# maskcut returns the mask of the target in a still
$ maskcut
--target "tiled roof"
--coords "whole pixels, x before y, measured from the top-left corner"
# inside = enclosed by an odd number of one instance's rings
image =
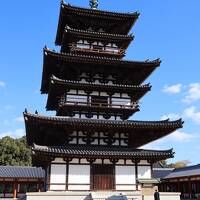
[[[94,37],[95,37],[99,36],[97,37],[110,38],[111,40],[115,39],[113,40],[131,40],[129,41],[133,40],[134,37],[131,35],[127,35],[115,34],[111,33],[99,32],[88,30],[84,30],[69,28],[71,27],[67,26],[65,28],[65,32],[67,33],[71,33],[75,36],[76,35],[88,35],[92,38],[91,39]]]
[[[45,173],[43,169],[42,168],[30,167],[13,166],[0,166],[0,178],[21,178],[38,179],[43,179],[45,177]]]
[[[84,125],[84,127],[91,126],[104,126],[115,125],[116,128],[134,128],[143,129],[148,128],[159,129],[161,128],[166,129],[173,128],[171,129],[181,128],[183,123],[182,119],[181,119],[174,121],[169,121],[169,119],[161,121],[137,121],[129,120],[125,121],[109,120],[102,120],[88,119],[72,118],[56,116],[57,117],[51,117],[34,114],[24,112],[25,121],[39,121],[37,120],[46,121],[50,121],[55,123],[64,124],[74,125],[77,124]]]
[[[63,2],[61,4],[60,14],[57,33],[56,40],[56,44],[61,44],[63,35],[64,29],[66,25],[77,25],[78,23],[85,24],[86,28],[89,24],[94,26],[94,22],[97,26],[101,25],[101,28],[106,27],[112,27],[115,23],[115,28],[113,32],[124,34],[127,34],[133,25],[136,21],[139,15],[139,13],[138,12],[130,13],[123,13],[111,12],[99,10],[83,8],[72,6]],[[83,29],[85,28],[80,28]]]
[[[75,81],[67,80],[60,79],[54,76],[52,76],[51,79],[51,83],[54,84],[71,85],[69,84],[74,85],[79,85],[80,88],[81,86],[90,87],[95,86],[95,88],[97,87],[101,87],[101,88],[103,87],[113,89],[119,88],[123,88],[123,91],[127,90],[125,89],[134,90],[145,90],[149,91],[151,88],[150,84],[140,85],[130,85],[114,84],[105,84],[93,82],[91,83],[80,83],[79,81]]]
[[[97,64],[98,62],[102,63],[117,64],[122,64],[121,68],[125,66],[123,65],[127,65],[131,67],[137,67],[134,65],[151,66],[157,67],[161,64],[161,60],[160,59],[156,59],[151,61],[150,60],[142,61],[134,61],[118,59],[114,58],[104,57],[93,56],[85,55],[81,55],[66,53],[61,53],[54,51],[49,50],[46,46],[44,49],[44,54],[45,56],[50,55],[48,56],[56,57],[64,61],[67,60],[74,62],[84,62],[95,63]]]
[[[32,150],[37,154],[48,154],[58,156],[82,156],[91,157],[89,156],[102,157],[106,157],[125,158],[135,158],[142,159],[147,158],[145,159],[151,158],[160,159],[164,159],[173,157],[173,153],[172,149],[165,151],[147,150],[130,148],[108,147],[88,146],[72,146],[42,146],[36,145],[34,144]]]
[[[181,177],[196,176],[200,176],[200,164],[197,165],[191,166],[190,166],[182,168],[176,169],[175,169],[169,174],[163,177],[165,179],[177,178]]]
[[[62,3],[61,7],[63,7],[61,8],[67,12],[69,10],[76,13],[85,13],[85,15],[97,15],[105,18],[108,17],[112,17],[129,18],[134,18],[139,16],[139,13],[138,12],[130,13],[123,13],[115,12],[105,11],[97,9],[91,9],[72,6],[69,4]]]
[[[115,74],[119,76],[117,82],[126,83],[130,85],[138,85],[142,83],[156,68],[160,66],[161,62],[160,59],[149,61],[150,60],[142,61],[135,61],[125,60],[114,58],[95,56],[84,55],[80,55],[69,53],[59,53],[55,51],[52,51],[45,47],[44,50],[43,73],[42,78],[42,82],[41,89],[42,93],[48,92],[49,84],[49,80],[52,75],[54,75],[60,78],[69,79],[68,75],[71,71],[75,70],[75,72],[81,71],[92,72],[95,64],[95,71],[97,74],[100,73]],[[62,77],[60,71],[60,70],[62,70]]]
[[[153,171],[153,177],[156,178],[161,179],[165,177],[170,174],[173,170],[173,168],[161,168],[157,169],[159,168],[154,168]]]
[[[60,116],[52,117],[44,116],[36,114],[31,114],[26,111],[24,114],[26,130],[27,140],[29,145],[32,145],[34,143],[42,145],[50,145],[54,144],[59,145],[65,144],[62,138],[66,138],[69,133],[65,130],[84,130],[89,132],[92,130],[99,131],[108,132],[111,136],[117,132],[126,133],[130,134],[130,146],[136,148],[144,145],[150,142],[154,141],[171,133],[177,129],[182,127],[183,123],[181,119],[176,121],[171,121],[167,120],[161,121],[133,121],[129,120],[125,121],[109,120],[84,119],[76,118],[71,118]],[[57,132],[59,126],[59,136]]]

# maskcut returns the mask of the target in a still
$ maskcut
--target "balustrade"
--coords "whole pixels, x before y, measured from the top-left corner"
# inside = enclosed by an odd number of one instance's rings
[[[93,101],[91,102],[86,102],[82,100],[84,99],[78,98],[77,98],[73,100],[67,100],[63,102],[66,105],[71,105],[82,106],[99,107],[117,108],[126,109],[133,109],[137,107],[137,104],[136,103],[126,104],[121,104],[124,102],[117,104],[115,102],[115,104],[103,102],[98,101],[98,102]]]
[[[125,54],[125,50],[123,49],[121,49],[117,47],[104,46],[96,45],[91,45],[82,43],[78,43],[74,45],[71,45],[71,51],[79,51],[100,53],[108,54],[113,55],[113,54],[116,55],[123,55]]]

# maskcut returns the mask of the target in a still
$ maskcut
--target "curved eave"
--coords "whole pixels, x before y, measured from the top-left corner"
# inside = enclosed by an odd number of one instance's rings
[[[36,143],[40,145],[61,145],[67,140],[67,136],[70,131],[77,130],[82,130],[89,131],[93,130],[98,131],[105,131],[112,135],[117,132],[125,132],[129,134],[129,146],[137,148],[167,135],[179,128],[181,128],[183,123],[181,119],[176,121],[171,121],[167,120],[163,121],[123,121],[103,120],[87,119],[83,119],[63,117],[48,117],[27,113],[25,112],[24,114],[26,129],[27,140],[29,145]]]
[[[132,35],[123,35],[107,33],[102,32],[98,32],[86,30],[73,29],[67,26],[65,29],[62,45],[66,45],[66,43],[70,41],[74,41],[76,39],[86,39],[90,41],[105,41],[110,43],[111,42],[115,42],[120,45],[119,47],[124,49],[124,51],[128,47],[130,43],[134,38]]]
[[[62,2],[61,5],[62,10],[67,13],[69,12],[73,12],[77,14],[81,14],[93,17],[96,16],[100,17],[101,18],[107,19],[111,18],[118,19],[130,19],[134,18],[134,19],[139,16],[139,14],[138,12],[130,13],[123,13],[107,11],[97,9],[83,8],[75,6],[69,5],[71,4],[66,4]]]
[[[120,21],[126,22],[126,27],[123,31],[123,34],[127,34],[136,21],[139,15],[140,14],[136,12],[134,13],[123,13],[111,12],[99,10],[89,9],[72,6],[68,4],[62,3],[61,4],[60,13],[58,25],[57,34],[55,43],[58,45],[60,45],[62,41],[62,38],[65,26],[67,25],[66,23],[66,19],[65,19],[67,15],[73,15],[78,18],[81,19],[86,17],[87,18],[98,20],[119,22]],[[118,23],[115,24],[118,25]]]
[[[52,117],[35,114],[28,113],[24,112],[24,116],[25,120],[26,123],[30,122],[37,123],[57,124],[62,125],[60,124],[67,125],[74,125],[78,124],[85,127],[95,126],[97,127],[99,126],[106,127],[114,125],[117,126],[114,128],[130,129],[134,128],[143,129],[150,129],[148,128],[157,129],[161,129],[159,128],[166,129],[175,129],[182,128],[184,122],[180,119],[175,121],[169,121],[169,119],[161,121],[141,121],[131,120],[125,121],[109,120],[105,120],[85,119],[78,118],[58,117]]]
[[[134,161],[141,160],[147,160],[151,162],[152,161],[153,162],[163,160],[174,157],[174,153],[172,149],[168,150],[147,150],[130,148],[126,148],[120,147],[122,148],[114,147],[100,147],[102,148],[92,146],[88,147],[89,146],[83,146],[79,147],[75,146],[42,146],[34,144],[32,148],[32,149],[34,156],[50,156],[54,157],[71,158],[86,158],[91,159],[89,158],[108,159],[130,159]]]
[[[116,84],[112,85],[108,84],[86,83],[80,83],[77,81],[71,81],[59,79],[53,76],[52,76],[50,80],[50,85],[48,94],[47,107],[46,105],[47,110],[55,110],[58,106],[60,100],[67,90],[74,89],[89,91],[97,91],[115,93],[119,92],[120,93],[125,93],[129,94],[133,101],[139,101],[139,99],[143,97],[147,92],[151,90],[151,88],[150,84],[136,86],[124,85],[120,85]]]
[[[45,48],[44,51],[44,59],[43,70],[42,81],[41,92],[44,93],[48,92],[49,82],[50,77],[54,74],[55,76],[55,65],[62,63],[67,67],[67,64],[80,64],[79,68],[85,67],[83,65],[95,64],[96,66],[96,71],[98,67],[100,67],[102,71],[103,68],[108,69],[115,69],[120,68],[120,72],[122,72],[128,70],[137,70],[139,69],[144,71],[145,72],[142,76],[141,80],[138,81],[133,79],[137,84],[141,84],[156,68],[160,66],[161,61],[158,59],[151,61],[148,60],[143,62],[139,61],[133,61],[117,59],[102,57],[88,56],[72,54],[58,53],[54,51],[50,51],[49,49]],[[129,71],[129,75],[134,76],[133,72]],[[57,69],[58,71],[58,66]]]

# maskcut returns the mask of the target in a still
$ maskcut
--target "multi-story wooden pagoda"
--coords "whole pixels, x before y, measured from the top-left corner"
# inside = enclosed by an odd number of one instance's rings
[[[139,110],[138,102],[151,88],[150,84],[142,84],[146,79],[162,62],[158,59],[151,61],[147,60],[142,62],[124,60],[125,52],[134,37],[128,34],[138,17],[140,13],[120,13],[97,10],[97,1],[91,1],[91,9],[75,7],[61,2],[60,14],[56,39],[56,45],[61,46],[61,52],[56,52],[44,47],[44,59],[41,92],[48,95],[46,110],[56,111],[56,117],[47,117],[25,111],[24,114],[28,144],[32,146],[33,156],[33,165],[42,166],[46,171],[46,187],[48,191],[133,191],[142,191],[142,185],[146,183],[150,184],[154,183],[152,175],[152,164],[158,161],[173,157],[173,150],[160,151],[139,149],[141,146],[165,136],[182,127],[182,120],[172,121],[167,120],[161,121],[134,121],[127,119]]]

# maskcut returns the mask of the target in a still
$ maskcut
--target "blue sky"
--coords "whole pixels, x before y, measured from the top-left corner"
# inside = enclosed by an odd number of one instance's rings
[[[175,158],[171,161],[186,160],[190,160],[192,164],[200,163],[200,158],[198,154],[200,150],[200,75],[200,36],[200,14],[199,10],[200,6],[200,0],[194,0],[190,1],[184,0],[169,0],[165,1],[157,0],[100,0],[99,9],[112,11],[129,12],[139,11],[141,14],[137,22],[131,31],[135,36],[135,40],[129,47],[126,58],[136,60],[143,60],[160,58],[162,61],[161,67],[156,70],[146,81],[152,84],[152,91],[143,98],[140,103],[141,111],[133,116],[132,119],[149,120],[158,120],[170,117],[174,119],[181,117],[185,120],[184,128],[167,137],[146,146],[146,148],[163,149],[168,149],[173,147],[176,152]],[[58,0],[27,1],[23,0],[17,1],[10,1],[2,0],[0,8],[0,22],[1,26],[0,39],[0,137],[7,135],[15,137],[21,137],[24,133],[24,125],[22,117],[22,113],[26,107],[33,112],[37,109],[40,113],[50,115],[45,111],[46,99],[46,95],[40,95],[40,85],[41,81],[43,57],[42,50],[45,45],[53,49],[58,49],[54,45],[60,4]],[[88,7],[89,0],[69,0],[66,2],[74,5]]]

